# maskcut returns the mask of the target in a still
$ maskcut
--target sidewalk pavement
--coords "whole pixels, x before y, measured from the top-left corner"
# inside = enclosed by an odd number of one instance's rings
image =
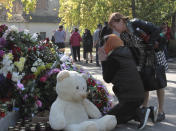
[[[149,119],[147,124],[143,131],[176,131],[176,62],[169,62],[169,69],[166,74],[167,76],[168,85],[166,89],[165,87],[165,98],[164,109],[166,114],[166,118],[164,121],[156,123],[155,124],[150,121],[152,120]],[[96,64],[94,63],[90,63],[86,64],[86,63],[82,61],[83,62],[77,63],[75,64],[80,65],[85,69],[88,70],[93,76],[99,80],[101,80],[106,86],[110,94],[114,96],[114,102],[117,102],[117,100],[112,91],[112,84],[105,83],[103,80],[102,75],[101,67],[96,67]],[[123,125],[119,125],[112,131],[134,131],[138,130],[137,127],[137,123],[133,121],[131,121],[128,123]],[[156,92],[151,90],[150,95],[149,105],[153,105],[157,106],[157,101]]]
[[[176,58],[170,58],[169,60],[168,58],[168,63],[169,69],[176,69]]]

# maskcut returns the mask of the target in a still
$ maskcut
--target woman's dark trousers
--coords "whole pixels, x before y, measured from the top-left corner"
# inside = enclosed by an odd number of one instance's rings
[[[74,60],[77,61],[77,55],[78,57],[78,61],[80,61],[80,46],[72,46],[73,52]]]
[[[143,100],[138,100],[140,101],[126,101],[120,102],[111,109],[110,110],[107,114],[111,115],[115,115],[117,120],[118,125],[119,124],[123,124],[126,123],[131,120],[134,120],[136,117],[136,113],[139,107],[143,102]]]

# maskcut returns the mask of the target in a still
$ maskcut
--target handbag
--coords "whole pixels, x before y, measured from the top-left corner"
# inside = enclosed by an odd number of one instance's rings
[[[163,88],[167,86],[167,83],[165,71],[165,67],[163,66],[158,65],[156,66],[146,66],[143,68],[142,68],[141,72],[141,76],[144,86],[145,91],[149,91],[156,90]]]
[[[144,66],[141,70],[141,76],[144,86],[145,91],[149,91],[156,90],[163,88],[167,86],[167,83],[165,71],[165,66],[162,64],[157,63],[159,62],[156,55],[159,55],[151,49],[150,54],[149,51],[146,57],[146,62]]]
[[[169,70],[168,69],[168,65],[164,51],[157,51],[159,52],[155,52],[156,59],[157,65],[164,66],[165,67],[165,71]]]

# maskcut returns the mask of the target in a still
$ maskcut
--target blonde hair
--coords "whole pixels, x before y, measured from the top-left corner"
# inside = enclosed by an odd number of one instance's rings
[[[118,22],[122,19],[125,23],[128,19],[129,18],[124,16],[118,12],[114,12],[116,13],[112,13],[109,18],[108,23],[111,28],[112,28],[113,21],[114,22]]]

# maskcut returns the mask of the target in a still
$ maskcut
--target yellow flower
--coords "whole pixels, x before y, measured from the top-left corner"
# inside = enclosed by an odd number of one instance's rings
[[[13,54],[12,53],[8,53],[7,55],[11,61],[12,59],[13,61]]]
[[[38,66],[37,69],[37,70],[34,74],[36,77],[44,70],[46,69],[45,66],[46,65],[40,65],[42,66]]]
[[[55,52],[54,48],[50,48],[52,53],[54,54]]]
[[[18,62],[14,62],[14,65],[19,69],[17,70],[22,71],[24,67],[25,61],[26,60],[25,57],[21,57],[19,61]]]

